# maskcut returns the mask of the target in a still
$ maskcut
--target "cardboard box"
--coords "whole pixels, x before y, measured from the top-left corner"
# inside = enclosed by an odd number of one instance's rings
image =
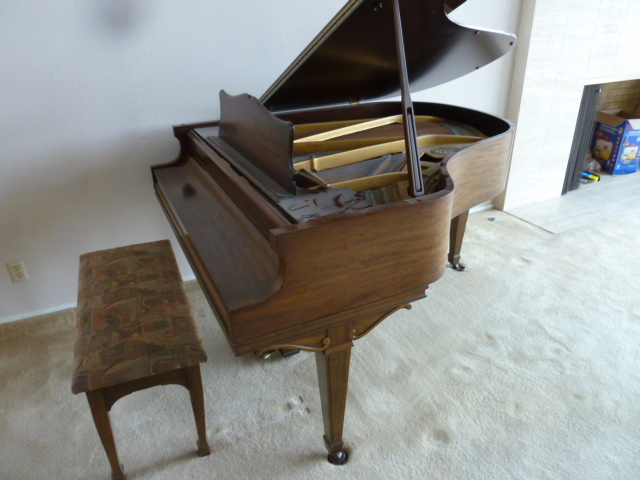
[[[592,145],[593,157],[602,160],[604,170],[613,175],[633,173],[637,171],[639,163],[638,152],[640,144],[640,113],[621,111],[616,115],[599,111],[596,117],[596,127]]]

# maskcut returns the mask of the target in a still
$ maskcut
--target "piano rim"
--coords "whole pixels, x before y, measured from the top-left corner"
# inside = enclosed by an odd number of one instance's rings
[[[231,336],[227,326],[227,321],[221,317],[229,318],[229,314],[236,309],[221,312],[218,305],[225,305],[224,300],[214,301],[210,296],[212,281],[203,281],[200,269],[194,267],[194,263],[188,251],[198,252],[195,248],[185,248],[183,233],[177,230],[174,219],[179,220],[179,216],[170,214],[171,206],[163,201],[155,185],[158,197],[168,219],[204,292],[236,355],[244,354],[273,345],[274,338],[268,335],[260,341],[261,337],[236,341]],[[447,169],[448,162],[460,152],[456,152],[443,160],[440,169],[444,185],[440,190],[431,194],[382,205],[375,205],[370,208],[312,220],[300,223],[293,223],[282,217],[286,224],[272,229],[274,233],[309,228],[382,209],[403,208],[411,204],[434,200],[452,194],[454,190],[454,183]],[[188,142],[188,133],[192,132],[205,144],[210,148],[238,175],[237,171],[195,130],[200,128],[217,126],[219,121],[208,121],[174,126],[174,132],[181,144],[181,150],[174,161],[152,166],[152,173],[156,169],[177,165],[185,157],[185,142]],[[468,148],[472,148],[508,135],[514,131],[514,125],[505,119],[469,109],[442,104],[421,103],[415,103],[422,109],[434,106],[464,113],[475,113],[481,118],[490,118],[495,122],[499,122],[506,128],[500,134],[490,136]],[[354,113],[361,110],[360,106],[332,107],[321,109],[313,109],[312,116],[321,115],[336,111]],[[400,102],[376,102],[376,104],[365,104],[365,110],[376,109],[382,104],[387,109]],[[304,118],[305,123],[312,123],[304,117],[307,111],[294,111],[282,115]],[[315,324],[331,318],[336,315],[327,316],[308,321],[301,325]],[[295,331],[291,336],[284,333],[287,328],[276,332],[278,338],[295,338]],[[322,329],[339,323],[343,320],[336,319],[322,326]],[[268,298],[281,288],[283,282],[279,282],[278,287],[264,298]],[[410,302],[423,297],[413,294]],[[254,186],[249,186],[253,191],[258,192]],[[426,290],[429,285],[425,285],[422,291]],[[154,184],[157,183],[154,172]],[[273,204],[269,206],[277,211]],[[452,120],[459,120],[456,115]],[[449,119],[449,115],[442,118]],[[371,304],[359,305],[363,307]]]

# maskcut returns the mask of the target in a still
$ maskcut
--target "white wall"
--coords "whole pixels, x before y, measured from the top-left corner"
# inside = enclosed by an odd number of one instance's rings
[[[513,102],[508,116],[518,123],[507,189],[503,200],[505,211],[560,196],[568,162],[584,85],[640,78],[640,63],[638,59],[638,46],[640,42],[640,0],[573,0],[569,2],[553,0],[524,0],[523,10],[528,18],[524,21],[513,88]]]
[[[428,101],[462,106],[501,116],[506,116],[514,58],[513,51],[500,59],[470,74],[445,84],[419,93],[412,96],[414,101]],[[467,2],[451,13],[450,18],[458,23],[465,25],[515,33],[519,29],[520,12],[522,0],[467,0]]]
[[[171,130],[173,124],[215,119],[218,115],[217,93],[222,87],[234,94],[246,92],[259,96],[343,5],[344,0],[203,1],[153,0],[61,0],[54,2],[26,0],[19,2],[4,2],[0,22],[0,263],[24,259],[31,280],[12,284],[6,271],[0,269],[0,321],[12,320],[62,306],[71,306],[76,300],[78,256],[84,252],[171,237],[184,276],[192,274],[154,195],[149,166],[173,160],[179,151]],[[499,114],[504,113],[511,66],[509,58],[445,86],[417,95],[416,99],[458,104]],[[516,26],[519,1],[497,0],[473,0],[457,14],[468,22],[506,30]]]

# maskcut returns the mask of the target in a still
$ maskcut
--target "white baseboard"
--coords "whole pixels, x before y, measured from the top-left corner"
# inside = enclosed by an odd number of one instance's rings
[[[43,309],[10,316],[6,317],[0,318],[0,324],[9,323],[15,321],[51,313],[77,307],[77,302],[73,302]],[[190,275],[182,277],[183,282],[191,281],[196,279],[195,275]]]
[[[476,213],[482,211],[488,210],[494,208],[494,205],[491,203],[487,204],[482,204],[478,206],[471,208],[469,211],[470,214]]]
[[[39,310],[11,316],[2,318],[0,318],[0,324],[7,323],[24,319],[46,314],[77,307],[77,302],[72,302],[74,303],[69,303]]]

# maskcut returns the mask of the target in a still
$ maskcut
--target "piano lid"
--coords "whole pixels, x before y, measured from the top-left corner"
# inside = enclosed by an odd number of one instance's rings
[[[259,100],[271,111],[282,111],[345,104],[398,96],[400,89],[392,0],[350,0]],[[462,26],[449,20],[446,14],[461,5],[465,0],[400,0],[404,45],[411,92],[419,91],[442,84],[467,74],[497,59],[508,52],[515,45],[516,37],[507,33]]]

